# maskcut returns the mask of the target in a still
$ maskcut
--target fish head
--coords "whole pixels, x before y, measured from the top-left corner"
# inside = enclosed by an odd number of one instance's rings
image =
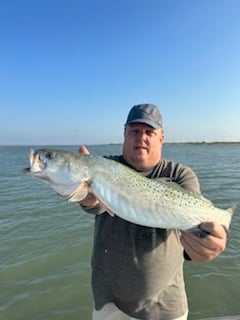
[[[45,158],[46,156],[40,149],[38,152],[32,149],[30,149],[29,156],[30,167],[24,169],[24,173],[41,178],[43,178],[44,174],[44,169],[47,167]]]
[[[86,155],[76,154],[63,151],[59,150],[47,149],[42,149],[36,150],[31,149],[29,153],[29,157],[30,167],[24,169],[24,173],[28,175],[32,176],[43,181],[47,183],[59,194],[63,196],[69,196],[83,183],[87,182],[89,179],[89,171],[85,161],[81,161]]]

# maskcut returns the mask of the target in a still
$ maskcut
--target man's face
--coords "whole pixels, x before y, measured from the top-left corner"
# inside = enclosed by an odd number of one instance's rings
[[[133,167],[138,170],[144,170],[152,167],[158,163],[161,157],[161,149],[163,142],[164,138],[163,129],[155,129],[145,124],[139,123],[128,125],[125,129],[124,134],[123,155],[125,160]]]

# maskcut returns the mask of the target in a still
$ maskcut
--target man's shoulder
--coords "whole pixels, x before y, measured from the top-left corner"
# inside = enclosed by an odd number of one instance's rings
[[[162,159],[161,159],[155,168],[155,170],[159,175],[166,176],[170,176],[174,175],[175,176],[184,172],[190,171],[188,172],[193,172],[193,170],[189,167],[181,163],[176,162],[172,160],[169,160],[164,158]]]
[[[165,159],[161,159],[156,168],[155,167],[154,177],[151,178],[166,178],[164,179],[178,184],[182,187],[188,190],[196,193],[200,193],[200,187],[198,179],[194,171],[188,166],[184,164],[176,162],[171,160]]]

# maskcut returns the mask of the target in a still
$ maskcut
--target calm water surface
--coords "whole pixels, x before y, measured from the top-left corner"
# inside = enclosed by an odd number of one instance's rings
[[[28,166],[27,154],[30,147],[0,147],[0,242],[0,320],[87,320],[91,320],[92,301],[90,285],[90,264],[94,218],[82,212],[78,205],[69,203],[64,199],[56,195],[54,191],[40,182],[22,174],[22,169]],[[239,234],[240,218],[240,211],[238,208],[233,219],[227,250],[222,255],[213,261],[206,263],[185,262],[185,269],[186,286],[189,299],[190,314],[189,319],[199,319],[209,317],[240,314],[240,238]],[[226,208],[240,201],[240,145],[215,144],[211,145],[164,145],[164,157],[192,166],[199,178],[203,194],[213,201],[215,205]],[[120,145],[89,146],[91,153],[102,155],[113,154],[118,154],[122,151]],[[77,147],[60,147],[66,150],[77,150]]]

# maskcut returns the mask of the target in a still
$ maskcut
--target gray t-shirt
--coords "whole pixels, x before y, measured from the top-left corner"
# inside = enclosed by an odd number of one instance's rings
[[[116,216],[112,217],[105,212],[96,216],[94,242],[92,258],[92,287],[96,311],[101,309],[106,304],[112,302],[122,311],[132,317],[145,320],[170,320],[181,316],[188,310],[183,274],[183,248],[180,242],[180,230],[169,230],[140,226],[126,221]],[[193,171],[187,167],[162,158],[153,169],[139,173],[151,179],[161,178],[178,184],[188,190],[200,194],[199,182]],[[105,211],[99,206],[92,208],[83,208],[90,213],[99,213]],[[109,158],[127,165],[121,155]]]

